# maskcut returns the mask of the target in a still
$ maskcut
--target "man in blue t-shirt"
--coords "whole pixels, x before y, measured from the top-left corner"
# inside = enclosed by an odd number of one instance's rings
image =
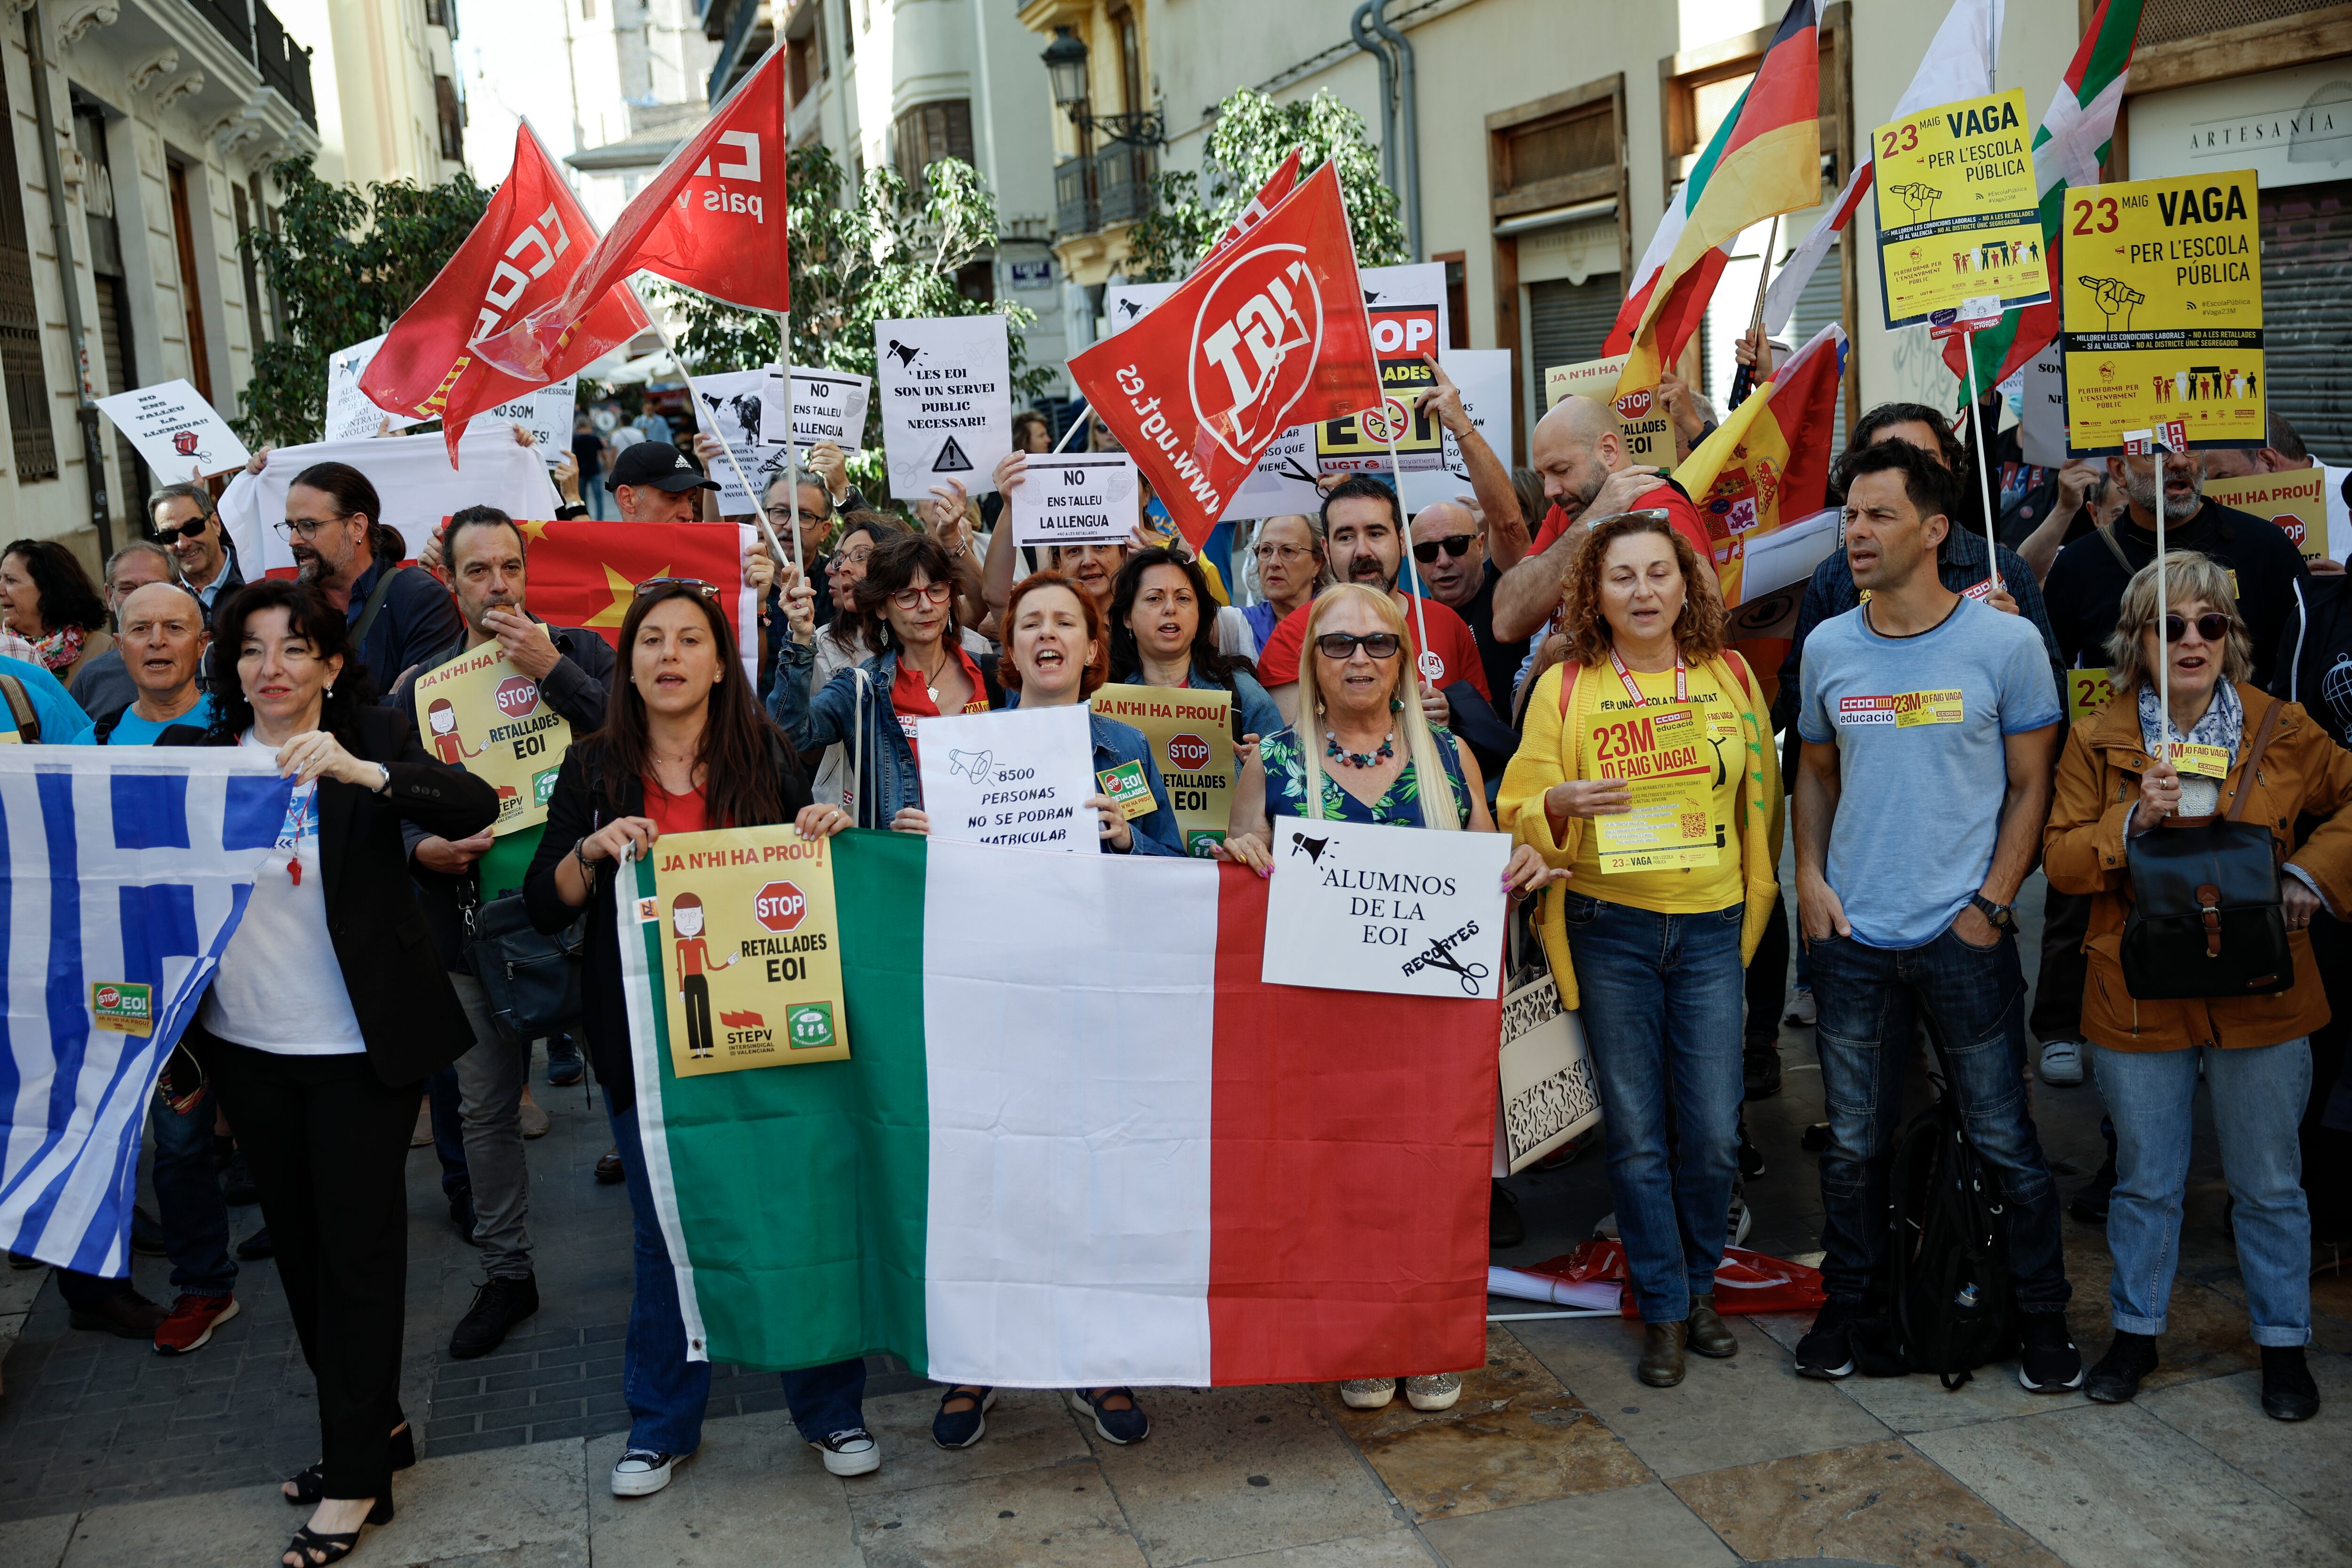
[[[1916,1023],[1926,1023],[1974,1149],[2000,1185],[2022,1350],[2020,1382],[2033,1393],[2077,1388],[2084,1373],[2063,1315],[2071,1292],[2063,1269],[2058,1195],[2025,1103],[2024,991],[2011,905],[2037,853],[2051,802],[2062,709],[2042,640],[2032,624],[1954,593],[1937,574],[1937,550],[1949,529],[1955,486],[1949,471],[1906,443],[1873,445],[1843,459],[1847,563],[1866,602],[1820,625],[1806,647],[1798,723],[1803,745],[1795,793],[1796,892],[1819,1012],[1818,1042],[1832,1143],[1821,1158],[1826,1305],[1795,1352],[1800,1373],[1833,1380],[1854,1370],[1854,1329],[1882,1303],[1891,1150]]]
[[[137,696],[129,706],[98,722],[88,736],[92,743],[123,746],[153,744],[165,730],[173,726],[209,727],[214,718],[214,700],[197,680],[207,637],[204,605],[196,593],[176,583],[162,582],[140,586],[121,600],[116,613],[121,630],[118,646]]]
[[[54,675],[39,665],[13,658],[0,657],[0,674],[13,678],[25,700],[38,731],[33,739],[48,745],[79,743],[90,727],[89,718]],[[16,743],[28,739],[20,732],[14,701],[0,701],[0,743]]]

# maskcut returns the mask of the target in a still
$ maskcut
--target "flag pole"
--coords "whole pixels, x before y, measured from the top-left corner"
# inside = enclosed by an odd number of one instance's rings
[[[1402,567],[1411,579],[1417,642],[1416,678],[1423,676],[1418,661],[1431,657],[1427,634],[1423,586],[1413,557],[1410,519],[1403,500],[1401,462],[1396,447],[1394,426],[1385,416],[1385,395],[1382,401],[1382,424],[1396,495],[1396,512],[1400,524]]]
[[[2169,763],[2172,760],[2173,724],[2168,701],[2169,640],[2165,637],[2167,610],[2167,554],[2164,481],[2164,462],[2168,450],[2152,440],[2149,457],[2152,465],[2156,504],[2152,509],[2156,527],[2157,615],[2156,626],[2159,642],[2158,662],[2162,750],[2157,760]]]
[[[1077,418],[1074,420],[1052,450],[1057,454],[1066,449],[1072,437],[1093,420],[1095,413],[1090,400]]]
[[[1751,331],[1763,326],[1765,300],[1771,270],[1772,253],[1777,245],[1777,235],[1780,214],[1772,216],[1767,241],[1760,258],[1759,284],[1750,325]]]
[[[1999,567],[1998,551],[1987,448],[1987,441],[1973,349],[1973,330],[1963,330],[1964,357],[1968,363],[1970,414],[1974,433],[1988,549],[1989,572],[1993,592],[2001,592],[2003,587]]]
[[[793,520],[792,561],[804,585],[807,580],[798,515],[797,441],[793,423],[794,409],[788,318],[781,312],[770,312],[777,323],[780,337],[779,365],[784,383],[787,420],[786,436],[788,486],[788,504]],[[762,498],[754,495],[755,508],[765,521],[766,514]],[[829,508],[831,498],[828,485],[827,495]]]
[[[761,506],[759,492],[751,486],[730,445],[721,437],[717,438],[730,468],[753,502],[753,513],[777,560],[786,559],[786,553]],[[656,317],[651,322],[677,365],[688,391],[690,409],[699,428],[701,405],[690,372],[659,320]]]

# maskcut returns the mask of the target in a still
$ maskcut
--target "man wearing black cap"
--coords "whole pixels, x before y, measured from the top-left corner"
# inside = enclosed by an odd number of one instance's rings
[[[604,483],[615,499],[620,521],[638,522],[679,522],[703,520],[702,495],[715,496],[721,487],[709,479],[701,462],[668,443],[642,441],[626,447],[617,457]]]

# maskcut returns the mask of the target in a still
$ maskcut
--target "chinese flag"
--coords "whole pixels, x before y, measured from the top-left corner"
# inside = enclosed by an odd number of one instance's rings
[[[656,577],[697,578],[719,585],[748,668],[756,668],[759,652],[756,595],[742,585],[743,554],[757,531],[733,522],[616,523],[572,520],[520,523],[530,540],[525,608],[552,625],[593,629],[615,647],[637,584]]]
[[[502,367],[543,384],[562,379],[597,356],[585,323],[605,293],[641,268],[738,307],[779,313],[789,310],[783,51],[778,47],[732,91],[697,134],[678,149],[623,211],[560,299],[533,310],[483,343],[481,351]]]
[[[473,353],[474,342],[559,298],[592,252],[596,232],[540,142],[526,124],[519,126],[511,169],[470,235],[425,290],[396,321],[359,382],[362,391],[381,407],[442,420],[451,464],[457,464],[458,441],[473,416],[561,378],[513,375]],[[592,359],[627,341],[649,322],[632,292],[624,288],[601,297],[581,324],[580,342],[593,347]]]
[[[1120,439],[1188,541],[1200,547],[1268,444],[1286,427],[1358,415],[1383,402],[1381,382],[1336,169],[1328,163],[1235,241],[1214,250],[1169,298],[1132,326],[1069,360],[1069,371],[1099,421]]]

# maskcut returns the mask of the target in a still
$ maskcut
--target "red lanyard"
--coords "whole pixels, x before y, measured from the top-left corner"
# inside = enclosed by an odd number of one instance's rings
[[[1636,707],[1646,705],[1647,700],[1614,647],[1611,650],[1611,662],[1627,693],[1632,704]],[[1678,651],[1675,666],[1675,700],[1678,703],[1688,702],[1686,666]]]

